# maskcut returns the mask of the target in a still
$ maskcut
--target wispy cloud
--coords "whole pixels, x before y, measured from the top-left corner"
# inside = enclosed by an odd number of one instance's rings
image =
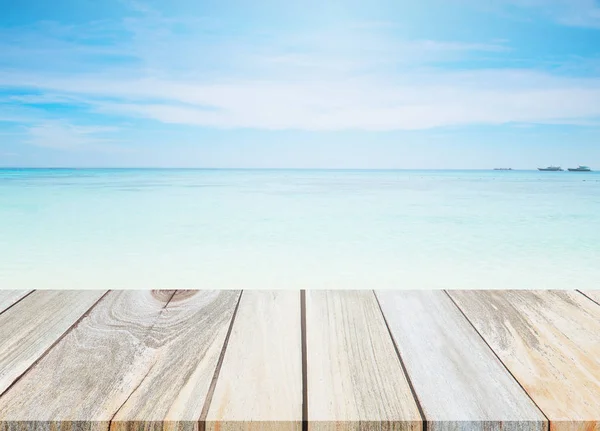
[[[588,124],[600,116],[600,79],[577,79],[555,76],[543,71],[510,69],[461,71],[448,66],[480,54],[503,56],[513,50],[508,40],[498,39],[474,42],[399,37],[388,33],[393,23],[382,21],[351,22],[328,30],[319,28],[304,32],[291,31],[277,34],[253,29],[232,37],[221,31],[217,22],[203,17],[166,17],[139,2],[134,15],[118,23],[95,22],[80,38],[77,27],[43,23],[32,29],[4,30],[7,41],[18,41],[10,53],[15,58],[40,51],[47,55],[41,59],[33,55],[31,61],[48,61],[48,57],[67,47],[65,57],[58,56],[51,73],[35,73],[30,65],[15,71],[0,72],[0,87],[22,90],[35,90],[36,94],[10,94],[0,98],[8,103],[33,104],[77,104],[94,113],[143,118],[165,123],[217,128],[247,128],[271,130],[418,130],[450,126],[521,123]],[[72,125],[66,122],[43,122],[29,126],[29,144],[65,149],[98,146],[108,143],[107,129]],[[551,0],[552,11],[566,8],[572,15],[593,17],[596,11],[593,1],[573,0],[574,7],[561,0]],[[541,0],[508,0],[511,4],[532,8],[541,7]],[[77,67],[87,56],[96,59],[102,68]],[[123,37],[112,40],[107,28],[117,30]],[[128,61],[107,61],[110,56]]]
[[[47,121],[41,123],[32,125],[27,128],[27,133],[28,137],[25,142],[31,145],[63,150],[90,149],[106,149],[105,144],[110,144],[115,141],[104,137],[106,133],[118,131],[118,129],[113,127],[101,127],[79,126],[73,125],[65,122],[55,121]]]
[[[249,128],[275,130],[290,129],[313,130],[414,130],[448,126],[476,124],[538,123],[579,124],[600,117],[600,79],[558,77],[545,73],[522,70],[478,70],[466,72],[453,72],[425,69],[418,73],[407,73],[393,77],[365,75],[315,81],[275,80],[238,80],[220,83],[196,81],[171,81],[158,79],[114,80],[97,77],[85,79],[44,79],[20,76],[14,83],[23,82],[29,87],[85,102],[90,109],[99,113],[146,118],[166,123],[222,128]],[[5,86],[8,81],[4,75]]]

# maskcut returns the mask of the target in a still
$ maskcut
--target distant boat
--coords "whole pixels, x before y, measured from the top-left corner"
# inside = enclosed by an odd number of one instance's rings
[[[511,168],[494,168],[494,170],[500,171],[509,170],[509,171],[513,169]]]
[[[581,166],[581,165],[577,167],[579,168],[569,168],[568,171],[573,172],[590,172],[591,170],[590,168],[586,166]]]
[[[554,166],[550,166],[546,168],[538,168],[539,171],[562,171],[564,170],[560,167]]]

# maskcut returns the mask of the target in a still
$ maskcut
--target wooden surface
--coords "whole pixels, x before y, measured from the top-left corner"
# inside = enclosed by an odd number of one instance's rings
[[[173,292],[156,295],[147,291],[123,291],[110,293],[28,373],[14,385],[12,389],[0,399],[0,416],[4,421],[30,423],[47,427],[77,427],[77,422],[90,422],[94,429],[107,429],[111,419],[133,391],[142,381],[151,363],[152,355],[145,343],[150,331]]]
[[[301,337],[300,293],[296,291],[257,291],[251,290],[243,293],[225,353],[206,420],[206,429],[215,430],[233,430],[242,428],[248,430],[302,430],[302,360]]]
[[[374,295],[372,291],[306,291],[306,332],[308,411],[309,429],[319,430],[356,429],[378,428],[376,424],[384,423],[386,429],[403,430],[419,430],[422,426],[420,414]]]
[[[549,418],[551,431],[600,431],[600,296],[598,291],[306,291],[78,291],[0,292],[0,422],[0,431],[101,431],[305,430],[345,430],[518,431],[546,431]]]
[[[578,292],[568,291],[451,291],[449,293],[480,333],[549,419],[551,430],[578,430],[585,431],[600,430],[600,307]]]
[[[0,291],[0,313],[1,313],[10,307],[29,294],[32,291],[22,290],[9,290],[5,291]]]
[[[547,428],[546,419],[462,314],[444,291],[376,291],[379,302],[424,413],[428,430],[449,430],[467,428],[471,430],[491,428],[509,430],[525,430],[542,431]]]
[[[0,395],[5,391],[58,341],[102,296],[106,292],[92,291],[37,291],[23,298],[17,305],[8,309],[0,315]]]
[[[0,400],[0,417],[3,421],[15,423],[19,422],[45,426],[77,427],[80,422],[92,424],[93,429],[106,430],[113,420],[113,428],[145,429],[150,425],[161,428],[163,420],[169,421],[167,428],[196,428],[215,369],[239,292],[182,292],[178,295],[173,291],[122,291],[109,293],[88,315]]]

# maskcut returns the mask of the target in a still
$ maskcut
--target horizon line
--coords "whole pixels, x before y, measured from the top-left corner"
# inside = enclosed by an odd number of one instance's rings
[[[140,166],[136,167],[110,166],[85,167],[77,166],[0,166],[0,170],[102,170],[199,170],[311,170],[334,171],[433,171],[536,171],[540,168],[447,168],[320,168],[302,167],[304,168],[272,167],[182,167]]]

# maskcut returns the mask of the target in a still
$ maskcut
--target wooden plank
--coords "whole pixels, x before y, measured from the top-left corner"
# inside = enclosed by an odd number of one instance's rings
[[[554,431],[600,431],[600,307],[579,293],[571,291],[522,291],[449,291],[451,296],[504,363],[550,420],[550,428]]]
[[[307,358],[308,428],[314,430],[358,430],[375,429],[398,430],[422,430],[422,422],[420,413],[373,292],[364,291],[306,291],[306,338]]]
[[[0,395],[6,390],[63,335],[101,298],[105,291],[91,291],[36,291],[24,298],[17,304],[0,314]],[[13,294],[12,300],[16,299]]]
[[[252,290],[243,292],[225,353],[224,358],[206,420],[206,430],[302,430],[302,358],[300,300],[300,291],[258,291]]]
[[[107,430],[112,421],[112,429],[167,429],[171,428],[196,429],[206,394],[210,385],[240,291],[208,292],[202,291],[186,292],[160,291],[115,291],[108,294],[77,327],[59,343],[23,378],[16,383],[0,400],[0,416],[5,424],[21,424],[24,429],[82,428],[96,430]]]
[[[158,429],[197,429],[207,396],[241,291],[188,291],[178,293],[171,301],[152,330],[150,347],[156,351],[152,368],[142,382],[115,416],[111,429],[127,428],[132,429],[149,429],[148,423],[158,425]]]
[[[462,429],[475,430],[493,429],[543,431],[547,429],[547,420],[490,349],[444,291],[376,291],[382,310],[392,333],[426,419],[428,429],[437,431]]]
[[[600,290],[586,290],[581,292],[583,294],[593,301],[600,305]]]
[[[0,290],[0,313],[1,313],[13,305],[24,297],[32,291],[30,290]]]
[[[157,323],[152,329],[148,345],[155,352],[152,367],[142,382],[115,416],[110,430],[125,429],[147,430],[152,425],[161,430],[197,429],[207,397],[241,291],[230,291],[179,291],[169,303]]]

